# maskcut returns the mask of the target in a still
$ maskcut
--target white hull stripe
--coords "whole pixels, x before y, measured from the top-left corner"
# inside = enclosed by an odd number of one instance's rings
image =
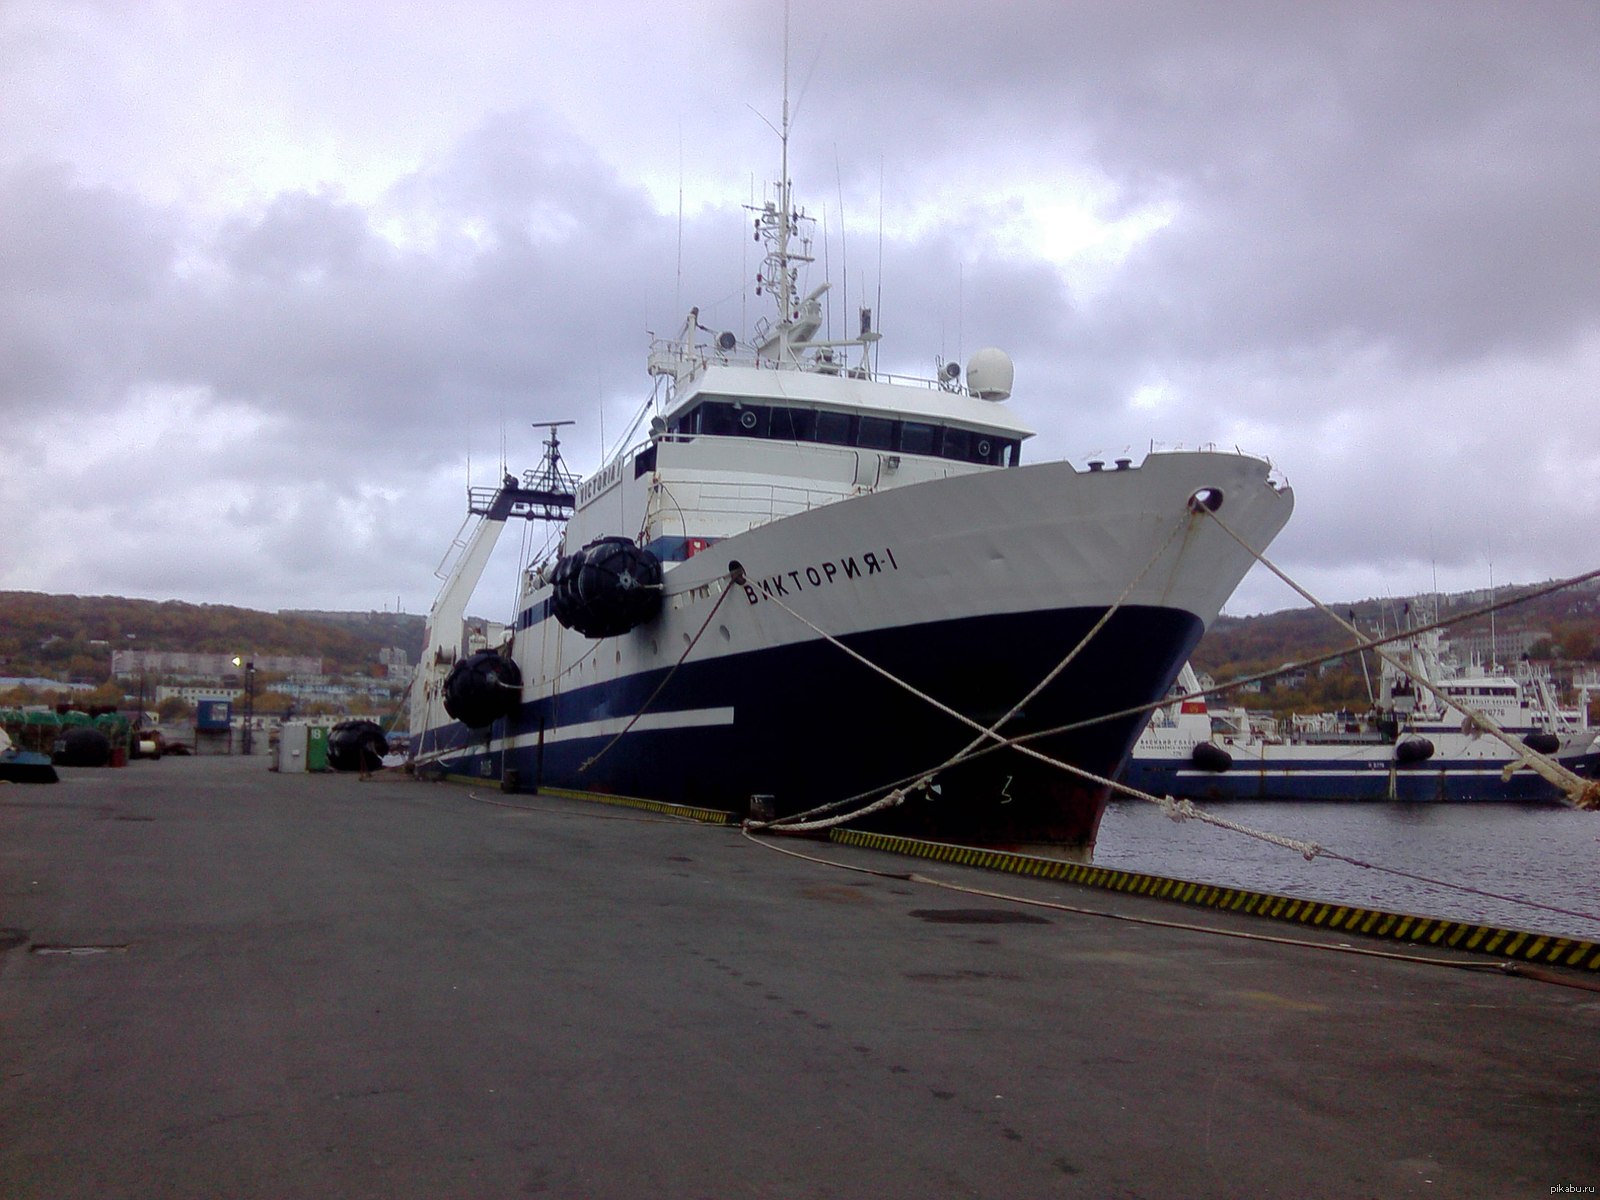
[[[646,713],[633,723],[630,733],[733,725],[735,710],[730,706],[701,709]],[[544,744],[614,736],[629,727],[630,717],[617,717],[546,729],[543,733]],[[534,747],[539,744],[540,734],[535,731],[517,735],[507,743],[497,739],[496,749],[508,745],[512,748]]]

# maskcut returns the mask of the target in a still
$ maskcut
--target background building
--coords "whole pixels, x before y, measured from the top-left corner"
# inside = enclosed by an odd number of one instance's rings
[[[226,676],[237,676],[242,668],[234,664],[232,654],[171,651],[117,650],[112,653],[112,674],[118,678],[136,677],[140,675],[219,680]],[[319,657],[277,655],[255,656],[241,655],[253,664],[257,672],[318,676],[323,675],[323,660]]]

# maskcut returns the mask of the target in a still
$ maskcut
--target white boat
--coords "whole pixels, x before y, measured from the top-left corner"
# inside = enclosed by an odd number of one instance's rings
[[[1600,777],[1595,731],[1588,722],[1586,695],[1576,707],[1562,707],[1547,678],[1455,662],[1438,630],[1428,630],[1401,643],[1399,656],[1412,675],[1383,662],[1377,698],[1371,711],[1293,716],[1284,721],[1239,707],[1217,707],[1196,696],[1200,682],[1187,664],[1180,674],[1172,702],[1157,710],[1135,745],[1124,781],[1146,793],[1198,800],[1338,800],[1563,802],[1564,793],[1527,763],[1526,751],[1542,752],[1584,779]],[[1519,752],[1489,732],[1480,717],[1486,717],[1527,750]]]
[[[1293,495],[1264,460],[1239,453],[1165,452],[1113,464],[1021,461],[1030,430],[1006,406],[1014,376],[1008,356],[988,348],[924,381],[889,376],[874,366],[879,336],[864,309],[854,337],[827,336],[822,284],[810,288],[810,223],[793,196],[785,165],[769,200],[750,211],[767,253],[755,285],[775,306],[749,336],[706,330],[692,309],[678,337],[653,343],[647,364],[657,383],[648,434],[578,484],[565,474],[553,427],[543,469],[471,497],[479,522],[435,604],[411,700],[412,755],[418,770],[501,780],[506,787],[575,789],[746,812],[754,796],[780,814],[883,791],[945,761],[973,739],[972,729],[928,698],[986,726],[1000,720],[1087,636],[1073,663],[1003,726],[1006,736],[1049,730],[1159,699],[1253,561],[1210,517],[1212,511],[1252,546],[1265,547],[1290,517]],[[900,827],[984,842],[1049,840],[1088,854],[1106,797],[1103,787],[1005,749],[948,769],[886,818]],[[465,605],[501,526],[522,517],[566,520],[559,551],[524,570],[515,619],[500,642],[475,651],[463,633]],[[1126,718],[1037,740],[1035,748],[1102,776],[1120,767],[1144,721]]]

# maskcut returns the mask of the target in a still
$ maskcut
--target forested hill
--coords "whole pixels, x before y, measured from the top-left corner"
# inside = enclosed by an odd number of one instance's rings
[[[1516,585],[1452,595],[1362,601],[1329,606],[1365,632],[1392,633],[1436,616],[1449,621],[1490,604],[1509,604],[1493,616],[1494,631],[1501,642],[1525,633],[1529,657],[1584,662],[1600,657],[1600,582],[1594,582],[1519,601],[1545,585]],[[1223,681],[1348,648],[1351,640],[1325,613],[1311,607],[1242,618],[1222,616],[1207,633],[1193,659],[1197,668]],[[1473,635],[1488,635],[1491,618],[1481,616],[1453,624],[1443,635],[1460,643]]]
[[[110,676],[110,652],[120,649],[224,653],[250,655],[300,655],[321,657],[328,674],[370,674],[381,648],[404,648],[413,662],[420,656],[424,619],[419,615],[391,613],[273,614],[238,607],[100,596],[86,597],[25,592],[0,592],[0,675],[45,677],[80,682],[102,682]]]
[[[46,677],[98,683],[109,678],[111,650],[132,649],[323,657],[328,674],[370,675],[382,648],[399,647],[415,662],[421,653],[424,621],[422,615],[380,612],[262,612],[232,606],[0,591],[0,675]],[[1225,681],[1349,647],[1349,638],[1322,612],[1306,607],[1246,618],[1220,617],[1194,655],[1197,668]],[[1600,583],[1591,583],[1506,608],[1494,618],[1500,636],[1528,631],[1539,635],[1529,645],[1533,656],[1583,661],[1600,656]],[[1333,606],[1363,629],[1392,632],[1435,607],[1433,598],[1363,600]],[[1493,600],[1503,602],[1536,589],[1531,585],[1440,597],[1436,605],[1442,617],[1458,616]],[[1451,631],[1450,637],[1489,631],[1489,618],[1479,617]]]

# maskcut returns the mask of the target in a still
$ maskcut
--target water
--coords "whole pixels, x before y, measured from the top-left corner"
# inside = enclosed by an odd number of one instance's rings
[[[1319,857],[1308,863],[1301,854],[1192,820],[1175,823],[1148,801],[1113,800],[1100,827],[1095,864],[1256,890],[1569,936],[1600,943],[1600,813],[1561,808],[1486,804],[1439,805],[1239,802],[1213,805],[1207,811],[1252,828],[1307,841],[1376,866],[1406,871],[1461,886],[1443,887]],[[1516,898],[1510,901],[1464,891],[1465,886]],[[1519,900],[1573,911],[1554,912]]]

